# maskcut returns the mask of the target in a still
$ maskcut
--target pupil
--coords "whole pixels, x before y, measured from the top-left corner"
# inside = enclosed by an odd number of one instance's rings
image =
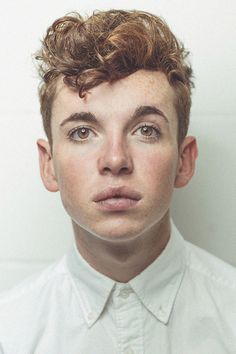
[[[83,137],[87,135],[87,133],[86,128],[82,128],[78,131],[78,135],[81,135]]]
[[[145,135],[151,135],[151,127],[149,127],[145,126],[144,128],[143,126],[143,132],[146,133],[150,133]],[[147,130],[150,129],[150,131]]]

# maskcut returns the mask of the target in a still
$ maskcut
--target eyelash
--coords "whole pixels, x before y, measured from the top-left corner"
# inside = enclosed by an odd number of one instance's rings
[[[81,126],[74,128],[68,132],[67,138],[71,141],[76,144],[79,143],[84,143],[87,139],[87,138],[80,140],[73,139],[73,137],[72,137],[75,132],[80,130],[81,129],[87,129],[92,130],[91,128],[84,126]],[[149,125],[145,124],[141,126],[139,126],[136,130],[136,131],[139,129],[144,128],[146,127],[151,128],[155,131],[156,135],[155,137],[151,136],[147,136],[143,135],[143,138],[149,140],[158,140],[161,135],[161,133],[159,129],[155,126],[153,125]]]

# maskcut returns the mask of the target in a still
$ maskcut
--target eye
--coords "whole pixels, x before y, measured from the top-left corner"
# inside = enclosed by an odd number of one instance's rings
[[[82,127],[77,127],[71,130],[68,135],[68,138],[73,141],[79,142],[85,140],[89,137],[91,131],[92,131],[91,129],[87,127],[81,126]]]
[[[159,138],[160,134],[160,133],[159,129],[152,125],[148,125],[146,124],[144,125],[139,127],[136,131],[140,131],[142,136],[143,136],[148,139],[155,139]]]

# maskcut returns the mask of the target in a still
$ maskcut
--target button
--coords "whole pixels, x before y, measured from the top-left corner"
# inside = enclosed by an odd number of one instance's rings
[[[127,348],[127,351],[126,349],[125,354],[135,354],[133,350],[131,349],[133,348]]]
[[[90,312],[89,314],[88,312],[87,318],[89,321],[93,321],[94,320],[96,316],[94,312]]]
[[[125,299],[129,297],[129,296],[132,291],[131,289],[125,288],[123,289],[121,289],[119,293],[119,296]]]

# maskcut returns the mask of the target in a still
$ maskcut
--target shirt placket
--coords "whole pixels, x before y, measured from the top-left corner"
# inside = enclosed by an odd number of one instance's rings
[[[142,309],[142,305],[140,301],[130,286],[117,284],[114,294],[113,301],[115,312],[116,321],[117,327],[117,337],[119,350],[119,354],[144,354],[143,341],[143,332]]]

